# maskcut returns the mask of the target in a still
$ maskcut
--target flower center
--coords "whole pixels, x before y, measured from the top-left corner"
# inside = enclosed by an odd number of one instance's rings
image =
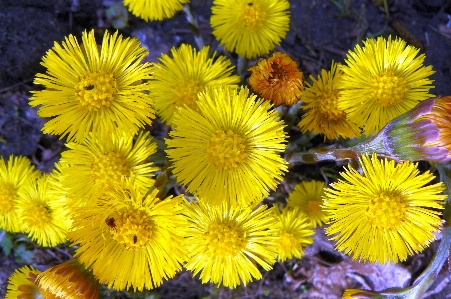
[[[286,80],[287,76],[290,74],[279,62],[275,61],[276,62],[271,63],[271,69],[274,71],[270,72],[269,80],[268,81],[273,84],[279,83],[277,82],[280,80]]]
[[[297,239],[290,233],[285,232],[281,232],[281,236],[278,242],[280,247],[283,251],[290,251],[294,248],[297,247],[298,243]]]
[[[112,182],[120,180],[121,177],[128,175],[129,171],[126,159],[120,154],[113,152],[108,152],[97,157],[91,167],[91,176],[95,183],[101,187],[104,187],[112,183]]]
[[[117,87],[117,83],[112,74],[106,73],[102,71],[97,72],[87,72],[80,78],[78,83],[75,87],[75,93],[76,99],[78,99],[81,105],[87,107],[90,111],[92,110],[96,111],[102,107],[109,107],[114,100]]]
[[[306,209],[309,215],[314,214],[316,214],[321,211],[321,207],[320,206],[321,202],[316,200],[311,200],[309,201],[308,201]]]
[[[28,206],[27,207],[24,211],[23,216],[24,214],[24,221],[27,226],[41,228],[47,225],[51,222],[52,218],[51,215],[51,211],[49,207],[43,203],[38,203],[38,202]]]
[[[326,117],[330,120],[333,121],[345,118],[345,112],[337,108],[338,104],[338,92],[339,91],[335,90],[330,92],[325,92],[319,96],[320,103],[319,108],[320,112]]]
[[[207,158],[207,162],[212,165],[218,169],[231,169],[237,167],[241,163],[247,158],[246,147],[244,141],[241,137],[229,130],[227,131],[217,130],[211,139],[207,147],[208,154]]]
[[[386,73],[379,75],[375,80],[373,84],[373,98],[380,104],[384,107],[389,107],[397,104],[403,101],[405,94],[408,90],[406,83],[404,79],[397,76],[391,72],[386,72]]]
[[[241,25],[250,31],[254,31],[263,26],[263,22],[266,16],[266,14],[256,2],[252,0],[250,0],[245,3],[240,12],[238,19]]]
[[[245,245],[245,237],[237,222],[233,221],[229,221],[225,223],[212,223],[205,234],[206,243],[211,253],[222,258],[233,257],[237,255],[244,249]]]
[[[194,110],[197,111],[199,110],[196,102],[198,98],[197,95],[200,92],[204,91],[206,89],[196,80],[188,80],[183,82],[183,84],[178,84],[174,89],[177,95],[175,101],[176,106],[180,106],[182,107],[185,105]]]
[[[109,228],[113,239],[122,245],[128,250],[136,250],[146,246],[150,242],[155,226],[154,221],[144,212],[137,210],[126,210],[115,215],[115,216],[107,218],[105,221]]]
[[[401,224],[405,221],[406,217],[407,205],[402,195],[392,192],[387,191],[383,191],[378,195],[370,199],[369,205],[366,211],[366,215],[368,219],[369,224],[373,227],[380,229],[397,230]]]
[[[13,210],[15,201],[17,195],[16,191],[12,185],[8,183],[0,183],[0,216],[4,216],[8,214],[9,212]]]

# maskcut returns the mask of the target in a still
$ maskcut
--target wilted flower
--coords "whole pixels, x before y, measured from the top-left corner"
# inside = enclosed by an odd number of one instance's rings
[[[262,276],[256,264],[269,271],[275,262],[277,246],[277,238],[275,234],[279,225],[273,214],[272,210],[263,205],[253,210],[249,207],[230,207],[225,199],[221,205],[212,206],[202,201],[198,203],[186,203],[183,212],[188,220],[188,228],[184,233],[187,250],[191,257],[185,266],[189,270],[195,275],[199,273],[202,283],[211,282],[233,288],[242,283],[245,285],[254,279],[260,279]]]
[[[34,167],[29,159],[25,157],[10,156],[6,162],[0,155],[0,228],[6,231],[15,233],[23,231],[22,223],[19,219],[17,205],[19,195],[18,194],[24,187],[29,180],[34,181],[39,174],[39,172],[34,170]]]
[[[338,107],[339,97],[339,84],[342,74],[337,63],[332,62],[330,71],[322,70],[320,75],[316,79],[312,76],[309,77],[312,83],[307,82],[307,88],[302,98],[302,108],[306,112],[302,115],[302,119],[298,124],[302,132],[313,131],[313,132],[323,134],[326,139],[337,139],[338,137],[349,138],[358,137],[360,134],[360,130],[356,124],[351,120],[347,118],[347,113]]]
[[[232,74],[234,67],[230,61],[224,56],[216,57],[216,54],[209,55],[209,47],[207,46],[198,51],[190,45],[183,44],[178,48],[171,48],[172,58],[164,53],[154,68],[154,80],[149,81],[149,88],[155,103],[155,108],[158,114],[166,124],[172,125],[173,116],[178,107],[182,107],[186,105],[192,109],[197,110],[197,93],[204,91],[206,86],[225,85],[235,85],[240,82],[240,76]]]
[[[297,258],[301,258],[304,254],[304,248],[308,245],[313,243],[313,238],[314,232],[306,215],[297,207],[293,209],[286,207],[280,212],[277,207],[273,209],[276,217],[280,222],[280,227],[276,235],[278,238],[277,242],[278,256],[278,260],[283,262],[288,259]]]
[[[250,59],[270,52],[285,36],[289,29],[290,16],[289,15],[289,4],[288,0],[213,0],[212,15],[210,21],[214,36],[223,44],[225,49],[231,52],[235,52],[239,55]]]
[[[181,214],[181,207],[180,203],[183,199],[182,195],[174,198],[170,197],[162,200],[156,197],[158,193],[157,189],[150,192],[133,184],[132,180],[122,180],[120,187],[112,187],[103,191],[100,197],[84,207],[77,208],[73,215],[74,228],[69,234],[68,238],[80,245],[75,254],[78,260],[91,269],[95,277],[102,283],[113,289],[122,290],[132,288],[141,291],[145,288],[149,289],[159,286],[166,279],[171,278],[182,268],[181,264],[186,260],[185,249],[181,246],[183,239],[181,231],[186,225],[184,218]]]
[[[400,39],[395,39],[379,37],[377,40],[371,39],[366,40],[363,47],[357,45],[354,49],[349,51],[345,60],[347,65],[340,67],[343,73],[340,83],[340,96],[338,104],[338,108],[348,113],[348,118],[362,128],[367,136],[377,132],[390,121],[400,115],[410,110],[420,102],[433,96],[429,91],[432,87],[432,80],[428,78],[434,73],[431,66],[424,67],[425,54],[417,55],[419,50]]]
[[[300,211],[304,213],[312,226],[312,227],[316,227],[320,226],[326,222],[327,217],[322,208],[323,201],[322,197],[324,194],[325,183],[320,181],[302,181],[294,187],[293,191],[289,195],[287,205],[287,207],[295,208],[299,208]]]
[[[397,164],[392,160],[379,161],[374,153],[370,159],[367,155],[360,158],[363,174],[349,166],[342,175],[344,179],[332,184],[331,188],[325,189],[324,206],[330,217],[330,226],[325,229],[327,234],[336,242],[336,249],[350,255],[354,259],[382,263],[403,261],[409,256],[426,248],[435,238],[434,234],[440,230],[442,223],[440,216],[446,195],[442,194],[445,188],[444,183],[428,184],[436,177],[428,171],[420,175],[416,164],[409,162]]]
[[[262,98],[272,101],[274,105],[278,106],[283,104],[288,105],[292,105],[298,102],[302,95],[304,88],[304,76],[299,67],[298,63],[285,53],[275,52],[268,58],[259,60],[254,66],[250,68],[251,74],[248,81],[253,90]]]
[[[112,134],[119,128],[129,134],[134,135],[140,127],[150,124],[155,112],[151,107],[152,101],[148,93],[148,85],[144,81],[151,78],[151,69],[149,63],[139,63],[148,53],[137,39],[123,38],[117,32],[112,35],[106,32],[103,38],[102,45],[98,47],[93,30],[88,33],[84,31],[82,37],[83,44],[81,47],[74,35],[69,35],[61,45],[57,44],[43,57],[42,65],[47,68],[47,74],[37,74],[34,83],[44,85],[46,89],[41,91],[32,91],[33,95],[30,99],[30,106],[39,106],[38,115],[44,118],[53,118],[44,124],[43,133],[67,136],[69,140],[78,142],[84,139],[91,131],[102,134]]]
[[[183,4],[191,2],[188,0],[123,0],[124,5],[128,7],[129,11],[134,15],[143,19],[146,21],[151,21],[162,20],[168,18],[172,18],[177,11],[183,10]]]
[[[286,135],[283,130],[284,125],[270,103],[262,99],[257,99],[255,95],[250,95],[247,87],[239,90],[225,86],[211,88],[207,88],[205,92],[200,93],[198,102],[199,112],[187,107],[180,108],[174,120],[175,130],[169,133],[172,138],[166,140],[168,147],[166,151],[173,165],[173,172],[178,181],[187,187],[187,191],[207,200],[214,204],[220,204],[223,199],[229,200],[232,205],[246,205],[259,200],[268,195],[270,189],[275,189],[287,168],[287,164],[279,154],[285,150]]]

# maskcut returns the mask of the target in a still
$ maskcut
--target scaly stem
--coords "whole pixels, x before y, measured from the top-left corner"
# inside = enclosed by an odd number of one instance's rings
[[[205,44],[201,34],[197,20],[194,15],[193,12],[191,3],[188,3],[184,5],[184,11],[190,28],[193,33],[196,44],[199,50],[203,48]]]

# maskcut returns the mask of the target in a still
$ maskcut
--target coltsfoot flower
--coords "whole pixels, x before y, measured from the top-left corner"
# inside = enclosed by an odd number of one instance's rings
[[[82,299],[97,299],[99,296],[100,285],[96,278],[93,276],[92,272],[84,267],[84,265],[75,260],[70,261],[54,266],[39,274],[36,280],[41,294],[42,294],[47,298]]]
[[[198,102],[199,112],[187,107],[180,108],[174,120],[175,129],[170,134],[171,139],[165,139],[168,146],[166,151],[170,160],[173,164],[173,172],[179,183],[187,186],[187,191],[206,199],[213,204],[220,204],[225,197],[233,205],[248,205],[268,195],[270,189],[275,189],[287,168],[287,164],[280,155],[286,147],[283,121],[279,120],[279,116],[270,103],[262,99],[257,99],[255,95],[250,95],[247,87],[239,90],[225,86],[218,87],[207,88],[205,92],[200,93]]]
[[[352,259],[357,259],[364,261],[384,263],[401,261],[427,247],[435,238],[434,233],[439,231],[442,225],[441,214],[446,196],[443,192],[445,188],[444,183],[428,184],[436,177],[428,171],[420,174],[416,164],[408,161],[398,165],[392,160],[378,160],[375,153],[371,158],[365,155],[360,158],[363,174],[349,166],[342,175],[344,179],[332,184],[330,188],[325,190],[324,207],[330,216],[330,226],[325,229],[327,234],[335,241],[338,250],[350,255]]]
[[[43,294],[39,290],[38,286],[36,282],[37,277],[41,272],[33,267],[27,265],[15,270],[13,274],[9,277],[7,291],[4,299],[19,299],[17,298],[26,299],[39,299],[43,298]]]
[[[154,111],[151,106],[152,101],[148,92],[148,86],[145,81],[151,78],[151,67],[149,63],[140,63],[148,52],[137,39],[131,38],[124,39],[117,32],[112,35],[106,32],[103,38],[102,45],[98,47],[93,31],[82,33],[82,47],[73,35],[69,35],[61,45],[57,43],[47,53],[43,58],[42,64],[47,70],[46,74],[37,73],[34,83],[43,85],[45,89],[41,91],[34,91],[29,103],[32,107],[39,106],[38,115],[44,118],[53,118],[43,125],[43,133],[67,136],[69,141],[80,141],[87,137],[90,131],[106,135],[114,133],[119,128],[132,135],[147,124],[151,124],[151,120],[154,116]]]
[[[341,67],[343,73],[340,83],[340,96],[338,104],[338,108],[346,112],[349,119],[363,129],[365,134],[369,135],[379,131],[391,120],[415,107],[418,103],[433,96],[429,91],[433,86],[430,77],[434,72],[431,66],[424,66],[425,54],[418,55],[419,49],[409,45],[404,41],[398,38],[392,40],[391,36],[387,39],[380,37],[376,40],[370,38],[364,41],[364,46],[357,45],[354,49],[349,51],[345,60],[346,64]]]
[[[65,242],[68,231],[71,225],[71,221],[64,208],[64,204],[58,201],[65,200],[52,192],[53,185],[49,183],[50,179],[49,175],[44,174],[35,181],[29,181],[20,192],[20,198],[17,205],[18,213],[21,224],[22,223],[24,232],[28,233],[28,237],[35,241],[38,245],[46,247],[53,247]]]
[[[10,156],[6,162],[0,155],[0,229],[10,232],[17,233],[23,231],[22,222],[19,220],[17,202],[18,204],[19,194],[26,184],[28,180],[35,181],[40,172],[34,170],[34,165],[32,165],[30,160],[26,157],[16,156]]]
[[[293,209],[286,207],[280,212],[277,207],[273,209],[276,217],[281,223],[280,227],[277,233],[278,241],[277,239],[278,260],[283,262],[288,259],[297,258],[301,258],[304,254],[304,248],[308,245],[313,243],[313,239],[312,237],[315,233],[312,228],[306,214],[305,214],[297,207]]]
[[[168,18],[172,18],[177,11],[183,10],[183,4],[191,2],[188,0],[123,0],[124,5],[128,7],[128,9],[132,14],[145,20],[146,21],[151,21],[162,20]]]
[[[353,120],[347,118],[347,113],[342,109],[338,107],[339,97],[339,90],[342,73],[339,68],[338,64],[332,62],[330,71],[322,70],[320,75],[316,79],[312,76],[309,77],[312,83],[307,82],[307,88],[303,95],[301,108],[305,111],[298,125],[303,133],[310,131],[317,133],[323,134],[325,139],[338,139],[338,137],[351,138],[360,136],[360,130]]]
[[[145,288],[149,289],[159,286],[166,279],[172,278],[176,273],[182,269],[181,265],[186,259],[185,249],[181,246],[184,237],[181,232],[186,225],[185,219],[181,214],[183,196],[171,197],[161,200],[156,197],[158,193],[157,189],[150,192],[133,184],[132,180],[122,180],[120,188],[114,187],[104,190],[101,196],[96,200],[92,200],[90,205],[78,208],[73,214],[74,228],[67,237],[80,246],[75,253],[77,259],[92,270],[94,275],[100,283],[105,284],[110,288],[121,290],[132,288],[141,291]]]
[[[253,90],[261,97],[267,100],[272,101],[275,106],[283,105],[292,105],[298,102],[303,93],[304,87],[304,76],[299,67],[298,63],[285,53],[275,52],[268,58],[261,59],[252,67],[249,70],[251,74],[248,81]]]
[[[287,205],[287,207],[292,208],[299,208],[300,211],[304,213],[309,221],[313,228],[323,225],[327,221],[327,217],[322,208],[323,202],[322,198],[324,194],[325,183],[320,181],[316,181],[303,181],[296,185],[293,190],[289,195]]]
[[[88,198],[97,192],[121,181],[122,177],[134,179],[135,183],[141,187],[148,188],[152,187],[154,181],[153,177],[158,168],[153,166],[151,162],[146,161],[156,150],[156,145],[149,136],[149,132],[140,132],[134,141],[134,136],[119,130],[116,134],[104,135],[90,133],[81,143],[71,142],[66,144],[69,150],[63,152],[59,162],[61,175],[60,174],[61,183],[67,190],[69,196],[73,198]]]
[[[285,37],[289,29],[290,16],[289,11],[289,0],[213,0],[212,15],[210,21],[214,36],[218,39],[227,51],[234,52],[241,56],[251,59],[268,53],[273,50],[276,44],[280,44],[281,40]]]
[[[232,74],[234,67],[231,62],[224,56],[220,56],[216,57],[216,53],[209,55],[209,47],[207,46],[198,51],[190,45],[182,44],[179,48],[171,48],[172,58],[169,55],[163,54],[154,68],[154,79],[149,82],[150,93],[154,100],[157,113],[167,125],[172,125],[173,116],[177,109],[177,107],[186,105],[192,109],[197,110],[197,93],[204,91],[206,86],[225,85],[235,85],[240,82],[240,78],[237,74]]]
[[[257,264],[266,270],[270,270],[275,262],[277,246],[277,239],[276,234],[279,224],[272,211],[263,205],[253,210],[249,207],[230,207],[225,199],[223,204],[212,206],[202,200],[198,203],[185,203],[183,213],[188,220],[188,228],[184,233],[187,250],[190,256],[185,267],[196,275],[200,272],[200,278],[203,283],[211,282],[233,288],[242,283],[245,285],[254,279],[261,279],[262,275],[257,267]]]

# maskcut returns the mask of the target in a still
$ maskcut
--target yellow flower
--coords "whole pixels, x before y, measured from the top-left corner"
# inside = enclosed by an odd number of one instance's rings
[[[151,21],[162,20],[168,18],[172,18],[177,11],[183,10],[183,4],[191,2],[188,0],[123,0],[124,5],[128,6],[128,10],[134,15],[143,19],[146,21]]]
[[[93,276],[92,271],[88,270],[80,263],[76,260],[73,260],[54,266],[39,274],[36,280],[39,287],[39,291],[47,298],[81,299],[97,299],[99,296],[100,284]]]
[[[94,29],[90,33],[84,32],[82,36],[83,45],[81,47],[76,38],[71,34],[61,45],[57,44],[43,57],[42,65],[47,68],[47,74],[37,74],[34,83],[44,85],[46,89],[39,91],[34,91],[30,101],[31,107],[42,105],[38,110],[39,116],[46,118],[54,117],[43,125],[43,133],[67,135],[69,140],[80,141],[86,137],[90,131],[106,134],[110,134],[120,128],[130,134],[135,134],[139,128],[147,124],[151,124],[151,120],[154,116],[154,111],[151,107],[152,100],[147,93],[148,89],[147,83],[142,81],[151,78],[151,68],[149,63],[139,64],[148,53],[146,49],[142,47],[137,39],[123,38],[117,32],[111,35],[106,32],[101,46],[97,45],[94,35]]]
[[[419,50],[400,39],[395,39],[379,37],[377,40],[371,39],[366,40],[363,47],[357,45],[354,49],[349,51],[345,60],[347,65],[342,67],[343,74],[340,83],[341,90],[338,107],[348,113],[348,118],[364,129],[364,134],[369,135],[377,132],[391,120],[415,107],[418,103],[433,96],[429,91],[432,87],[432,80],[428,78],[434,73],[431,66],[424,67],[425,54],[417,55]]]
[[[246,87],[238,90],[225,86],[207,88],[205,92],[200,93],[198,102],[199,112],[187,107],[180,108],[174,120],[175,130],[170,133],[171,139],[165,139],[168,146],[166,152],[173,165],[173,172],[179,182],[187,187],[187,191],[206,199],[213,204],[219,204],[226,197],[232,205],[248,205],[254,201],[258,201],[269,194],[269,189],[275,189],[283,174],[287,169],[287,164],[280,155],[286,147],[283,121],[279,120],[279,116],[270,103],[262,99],[256,99],[256,95],[249,95],[249,91]]]
[[[84,207],[77,208],[73,215],[74,227],[68,237],[80,247],[76,251],[77,259],[92,270],[95,277],[103,284],[107,284],[109,288],[120,290],[132,288],[141,291],[159,286],[166,279],[171,278],[182,269],[181,265],[186,259],[185,249],[181,246],[183,237],[181,231],[186,225],[184,217],[180,215],[183,196],[161,200],[156,197],[158,190],[146,193],[147,189],[139,188],[130,181],[122,181],[121,187],[112,187],[104,191],[102,196]]]
[[[285,208],[280,212],[277,207],[273,209],[276,217],[280,222],[282,224],[277,233],[278,239],[277,243],[278,255],[278,260],[283,262],[288,259],[297,258],[301,258],[304,254],[303,249],[308,245],[313,243],[313,239],[312,237],[315,233],[312,228],[307,217],[297,206],[295,209]]]
[[[338,139],[338,137],[349,138],[357,137],[361,134],[358,126],[352,121],[347,118],[347,113],[338,107],[339,99],[339,83],[342,76],[337,64],[332,62],[331,71],[322,70],[320,75],[316,79],[312,76],[309,77],[312,83],[307,82],[307,88],[302,98],[302,108],[306,111],[298,125],[301,129],[302,133],[309,131],[322,134],[328,139]]]
[[[190,109],[198,110],[196,103],[198,93],[205,90],[205,86],[226,85],[234,85],[240,82],[240,77],[232,74],[234,67],[228,59],[224,56],[215,57],[216,53],[209,55],[209,47],[203,47],[199,52],[190,45],[183,44],[178,48],[171,48],[172,58],[164,53],[154,68],[154,80],[149,82],[149,88],[155,103],[155,108],[158,114],[166,124],[172,125],[173,116],[176,111],[176,107],[187,105]]]
[[[4,299],[15,299],[19,298],[24,299],[39,299],[43,298],[43,294],[41,294],[37,285],[35,282],[37,277],[37,276],[42,272],[27,265],[15,270],[13,274],[9,277],[7,291]]]
[[[20,198],[17,204],[18,208],[18,214],[24,230],[32,240],[41,246],[48,247],[53,247],[65,242],[68,229],[70,228],[71,222],[62,204],[58,202],[61,198],[54,195],[51,190],[52,186],[49,182],[49,175],[42,175],[35,181],[28,182],[20,192]]]
[[[149,133],[139,133],[135,141],[133,136],[123,132],[115,134],[105,135],[89,134],[83,142],[79,143],[72,142],[65,145],[70,149],[63,152],[60,160],[61,168],[61,182],[68,190],[69,196],[77,198],[88,198],[95,193],[119,182],[122,176],[126,178],[134,178],[136,184],[141,187],[148,188],[152,187],[154,180],[151,176],[159,169],[146,160],[156,151],[156,146],[149,137]]]
[[[233,288],[242,283],[245,285],[254,279],[261,279],[262,275],[257,267],[258,263],[264,270],[270,270],[275,262],[276,254],[276,243],[277,239],[274,235],[278,227],[278,223],[273,214],[272,210],[263,205],[253,210],[248,207],[231,207],[226,203],[219,205],[212,206],[201,201],[197,203],[186,203],[183,212],[189,221],[188,228],[184,233],[187,250],[191,257],[185,267],[196,275],[200,272],[200,278],[203,283],[211,282]]]
[[[420,175],[416,164],[408,161],[398,165],[393,161],[379,161],[374,153],[371,159],[366,155],[360,159],[363,175],[350,166],[342,175],[345,180],[340,180],[336,183],[331,184],[331,188],[325,190],[324,206],[330,217],[330,226],[326,228],[326,233],[336,241],[336,249],[350,255],[354,259],[380,263],[403,261],[409,256],[426,248],[435,238],[434,233],[439,231],[442,225],[441,214],[437,209],[443,209],[445,195],[441,194],[445,187],[443,183],[429,184],[436,177],[428,171]]]
[[[292,105],[298,102],[302,95],[304,88],[304,76],[299,67],[298,63],[285,53],[275,52],[269,58],[259,60],[254,66],[250,68],[251,74],[248,81],[253,90],[261,97],[272,102],[277,106],[284,104],[287,105]]]
[[[6,162],[0,155],[0,228],[6,231],[15,233],[23,231],[22,224],[19,220],[18,215],[17,204],[19,195],[18,192],[23,189],[24,186],[28,180],[34,181],[40,172],[35,171],[33,166],[28,158],[24,157],[10,156]]]
[[[324,182],[318,181],[303,181],[296,185],[293,190],[289,195],[288,200],[287,207],[293,208],[297,208],[306,215],[310,223],[314,228],[322,225],[327,221],[327,217],[322,208],[324,191],[325,186]]]
[[[290,19],[289,10],[290,5],[288,0],[213,0],[212,15],[210,21],[214,36],[218,39],[227,51],[235,52],[239,55],[251,59],[269,52],[274,49],[275,45],[280,43],[288,31]]]

